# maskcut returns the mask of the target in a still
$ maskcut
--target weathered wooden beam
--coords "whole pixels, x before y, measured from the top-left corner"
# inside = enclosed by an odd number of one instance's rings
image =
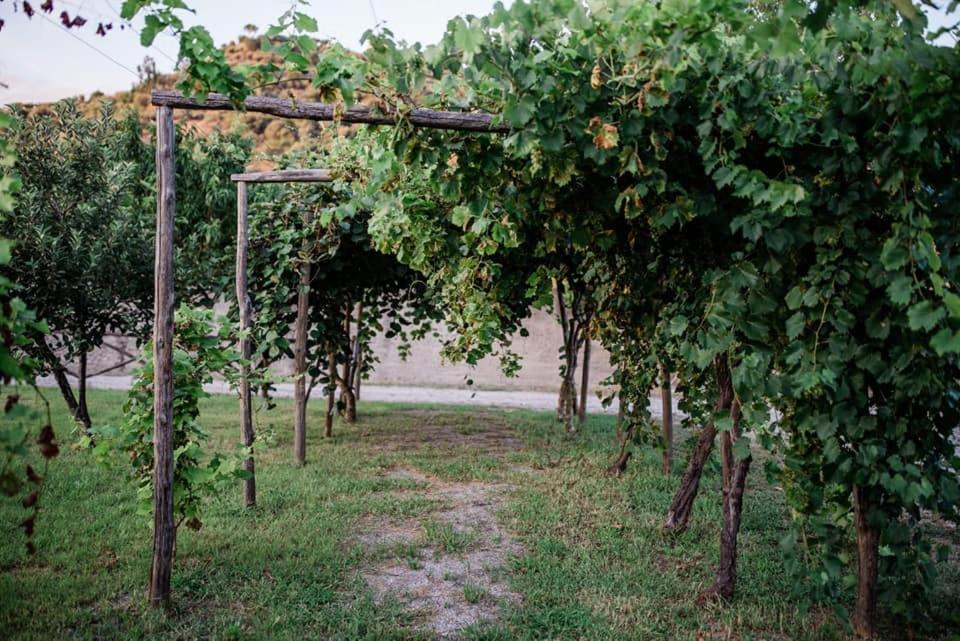
[[[244,102],[244,110],[268,114],[280,117],[321,121],[338,121],[349,124],[394,125],[403,119],[418,127],[451,130],[479,132],[508,133],[511,127],[503,123],[495,123],[496,115],[483,112],[460,112],[442,111],[420,108],[413,109],[401,117],[394,113],[380,113],[360,104],[337,111],[336,105],[264,96],[249,96]],[[154,90],[151,96],[153,105],[184,109],[223,110],[232,110],[236,107],[226,96],[219,94],[209,94],[205,100],[201,101],[183,96],[180,92],[168,90]]]
[[[241,406],[241,442],[246,447],[252,447],[254,440],[249,362],[252,355],[252,344],[250,334],[252,330],[252,305],[248,289],[247,274],[248,252],[248,215],[247,182],[237,182],[237,240],[235,270],[235,282],[237,301],[239,312],[239,327],[240,333],[239,346],[242,360],[239,386]],[[244,480],[244,497],[246,507],[253,507],[256,503],[255,464],[252,455],[244,459],[244,467],[250,476]]]
[[[252,183],[273,183],[296,182],[330,182],[334,179],[328,169],[291,169],[287,170],[268,171],[232,174],[230,179],[235,182]]]
[[[174,516],[173,389],[174,292],[173,255],[176,180],[174,155],[175,133],[172,109],[163,105],[156,112],[157,130],[156,163],[157,169],[157,210],[155,252],[155,299],[153,345],[154,374],[154,502],[153,552],[148,593],[152,605],[164,605],[169,601],[172,564],[176,532]]]

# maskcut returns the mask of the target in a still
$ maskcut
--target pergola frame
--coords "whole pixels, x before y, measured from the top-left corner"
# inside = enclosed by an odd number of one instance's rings
[[[169,600],[173,553],[176,534],[173,504],[174,466],[173,443],[173,401],[174,273],[173,256],[176,197],[174,109],[233,110],[237,107],[225,95],[209,94],[204,102],[186,97],[175,91],[153,91],[151,101],[156,108],[157,144],[156,148],[157,210],[155,252],[155,298],[153,344],[154,374],[154,526],[149,598],[157,606]],[[404,120],[418,127],[484,133],[506,133],[511,130],[495,114],[472,112],[457,112],[414,109],[404,114],[393,112],[382,113],[360,105],[344,109],[336,105],[259,96],[250,96],[243,103],[244,110],[287,118],[320,121],[337,121],[350,124],[395,125]],[[316,173],[310,181],[308,174],[282,176],[284,172],[267,172],[259,174],[239,174],[232,177],[238,184],[238,246],[237,295],[246,294],[246,183],[251,182],[318,182]],[[244,441],[253,440],[252,419],[250,410],[249,381],[242,392]],[[239,306],[249,328],[248,296]],[[250,351],[249,337],[241,341],[241,350]],[[247,487],[245,493],[249,503],[254,488]],[[241,282],[241,239],[244,250]],[[242,230],[240,223],[241,207],[244,212]]]
[[[239,316],[239,345],[242,362],[240,370],[239,388],[241,411],[241,442],[246,447],[252,447],[255,437],[252,415],[252,403],[249,377],[250,371],[249,363],[252,353],[250,333],[253,325],[253,308],[249,294],[247,274],[248,256],[248,208],[247,187],[249,183],[324,183],[333,181],[330,171],[323,169],[310,170],[293,169],[287,170],[231,174],[231,180],[237,184],[237,223],[235,277],[235,285]],[[244,466],[250,477],[244,481],[244,500],[247,507],[256,505],[255,463],[252,454],[244,462]],[[302,349],[302,337],[297,338],[297,350]]]

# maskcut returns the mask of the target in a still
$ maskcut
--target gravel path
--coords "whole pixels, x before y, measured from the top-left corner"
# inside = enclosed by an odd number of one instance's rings
[[[360,391],[363,400],[403,403],[421,403],[441,405],[461,405],[481,407],[498,407],[537,410],[556,410],[556,394],[544,392],[472,390],[449,388],[429,388],[404,386],[364,385]],[[89,388],[124,390],[129,389],[132,380],[131,376],[99,376],[88,379]],[[616,414],[618,409],[616,401],[609,407],[604,408],[598,398],[592,397],[588,401],[588,411],[597,414]],[[222,381],[215,381],[204,388],[213,394],[232,394],[228,384]],[[293,383],[277,383],[275,396],[286,398],[293,398]],[[650,411],[654,418],[661,418],[660,399],[655,397],[650,399]],[[53,377],[41,377],[37,382],[42,387],[56,387]],[[673,414],[679,415],[675,405]]]

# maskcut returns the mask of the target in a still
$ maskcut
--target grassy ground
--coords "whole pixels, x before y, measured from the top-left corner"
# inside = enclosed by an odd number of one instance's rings
[[[716,469],[709,470],[689,531],[675,539],[664,539],[658,528],[679,476],[662,477],[657,451],[641,451],[620,481],[601,474],[611,457],[613,425],[609,418],[592,418],[588,430],[572,438],[563,436],[549,415],[522,411],[484,412],[462,408],[433,408],[363,403],[358,425],[337,425],[333,440],[319,438],[320,402],[312,407],[307,467],[300,469],[291,464],[290,404],[281,400],[277,408],[258,417],[261,430],[275,432],[275,442],[258,458],[258,508],[249,512],[240,506],[240,489],[208,506],[203,530],[180,532],[173,580],[174,608],[168,615],[153,611],[143,603],[150,550],[150,523],[135,514],[134,488],[116,471],[97,466],[86,453],[69,448],[68,419],[58,403],[56,422],[64,453],[51,467],[36,535],[37,557],[26,559],[21,536],[13,530],[21,511],[4,501],[0,510],[0,639],[110,638],[141,639],[429,639],[419,615],[396,598],[377,603],[362,576],[385,552],[359,543],[356,530],[372,518],[420,519],[432,546],[458,549],[474,542],[447,530],[431,516],[442,507],[408,480],[383,474],[400,465],[446,481],[497,481],[516,488],[505,498],[498,518],[525,548],[507,566],[507,580],[520,599],[502,605],[499,623],[465,629],[463,637],[476,640],[539,639],[623,640],[628,639],[841,639],[845,633],[835,617],[819,610],[804,615],[790,599],[778,541],[787,527],[781,495],[754,473],[746,501],[741,540],[739,596],[731,606],[697,604],[695,595],[709,585],[716,564],[720,510]],[[203,419],[217,447],[230,447],[237,433],[235,400],[218,396],[204,402]],[[932,637],[950,639],[960,626],[952,607],[960,596],[960,572],[953,566],[944,569],[938,612],[943,625]],[[122,393],[94,391],[90,410],[98,423],[121,420]],[[486,597],[472,585],[463,590],[467,603]],[[410,556],[409,545],[385,553]]]

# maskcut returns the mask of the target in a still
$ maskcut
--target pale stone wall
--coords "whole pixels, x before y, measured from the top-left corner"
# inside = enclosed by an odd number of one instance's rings
[[[431,337],[414,344],[411,355],[405,363],[397,353],[395,342],[380,336],[375,339],[373,347],[382,360],[369,382],[375,384],[397,384],[434,387],[466,387],[465,378],[471,378],[478,389],[554,390],[559,388],[559,351],[562,341],[561,330],[556,320],[544,312],[535,311],[525,324],[530,335],[526,337],[515,336],[512,349],[522,357],[522,369],[517,377],[509,378],[502,374],[497,358],[486,357],[475,368],[462,364],[444,363],[440,357],[441,342]],[[609,355],[599,345],[593,344],[592,351],[590,380],[592,389],[610,374]]]
[[[521,356],[522,369],[517,377],[509,378],[502,373],[497,358],[486,357],[476,366],[446,363],[440,358],[441,341],[431,336],[413,344],[410,357],[405,361],[399,357],[396,341],[381,335],[374,339],[373,348],[380,358],[380,363],[368,382],[372,384],[432,387],[467,387],[466,379],[472,379],[474,388],[539,391],[553,391],[559,388],[559,350],[562,340],[560,328],[555,319],[542,311],[535,311],[525,324],[530,335],[526,337],[516,336],[512,348]],[[600,382],[610,374],[609,355],[598,345],[594,344],[592,350],[590,381],[592,390],[596,390]],[[121,362],[123,358],[116,350],[104,348],[91,354],[88,369],[92,374]],[[131,340],[111,336],[107,341],[135,354],[139,351]],[[278,363],[277,372],[284,374],[292,372],[292,363]],[[132,365],[108,372],[113,375],[128,374],[134,369]]]

